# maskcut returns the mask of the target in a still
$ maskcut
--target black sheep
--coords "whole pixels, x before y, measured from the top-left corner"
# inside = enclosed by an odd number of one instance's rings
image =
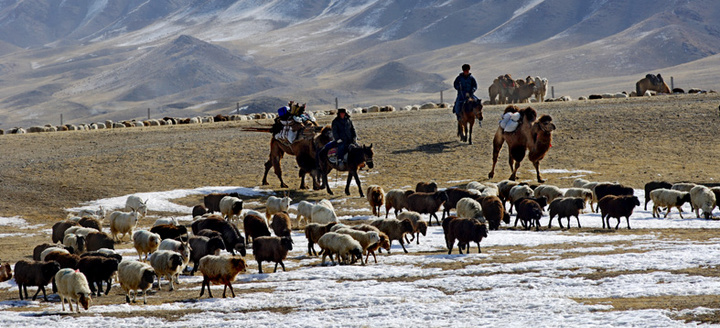
[[[105,295],[107,295],[111,288],[111,280],[113,275],[118,269],[118,261],[115,259],[102,256],[89,256],[85,257],[82,257],[78,263],[77,269],[85,275],[89,284],[90,289],[93,294],[96,292],[95,285],[97,285],[97,296],[100,296],[103,290],[102,285],[103,281],[107,283],[107,288],[105,291]]]
[[[254,241],[255,238],[263,236],[269,236],[271,235],[267,225],[262,217],[252,214],[250,214],[245,216],[243,220],[244,230],[247,239],[247,243],[250,244],[251,242],[251,237]]]
[[[47,302],[45,286],[53,280],[54,276],[60,269],[60,265],[54,261],[43,261],[21,260],[16,263],[14,268],[15,272],[15,280],[18,286],[20,298],[23,301],[23,291],[26,300],[28,297],[27,286],[37,286],[38,288],[32,299],[35,300],[40,291],[42,291],[44,299]]]
[[[601,218],[603,221],[603,227],[604,229],[607,221],[607,228],[610,229],[609,219],[612,217],[617,218],[618,221],[615,229],[618,229],[622,217],[626,217],[627,225],[628,229],[631,229],[629,223],[629,218],[632,214],[635,207],[640,205],[638,197],[625,195],[621,196],[608,195],[598,201],[598,207],[601,213]]]
[[[114,245],[115,243],[113,239],[107,234],[103,232],[92,232],[87,235],[86,240],[86,250],[89,252],[93,252],[98,250],[102,248],[114,249]]]
[[[440,222],[436,214],[442,204],[449,199],[446,191],[438,191],[433,193],[427,193],[419,192],[413,193],[407,196],[407,209],[422,214],[430,214],[428,226],[431,226],[431,220],[434,216],[439,226]]]
[[[198,268],[200,259],[204,256],[209,255],[215,255],[220,250],[226,249],[225,245],[221,236],[215,236],[210,238],[205,236],[194,236],[189,239],[189,244],[191,248],[190,259],[193,263],[193,268],[190,275],[194,275]],[[208,229],[203,231],[209,231]]]
[[[470,242],[477,242],[478,253],[481,253],[480,242],[484,237],[487,237],[487,226],[483,223],[471,218],[455,218],[447,222],[447,230],[445,230],[445,236],[448,249],[448,254],[451,254],[456,239],[458,242],[458,249],[460,254],[462,254],[463,245],[467,245],[467,253],[470,253],[469,246]]]
[[[634,195],[634,189],[629,187],[624,186],[620,184],[600,183],[595,187],[594,191],[597,199],[599,200],[608,195],[612,195],[617,196],[627,195],[631,196]],[[599,209],[599,205],[596,208],[596,213]]]
[[[527,198],[523,198],[516,201],[514,205],[517,211],[516,216],[515,226],[517,226],[518,220],[521,220],[524,228],[528,229],[534,225],[536,226],[536,230],[540,230],[540,219],[543,214],[543,207],[538,200],[542,201],[545,197],[540,197],[540,199]]]
[[[188,234],[187,227],[180,225],[176,226],[172,224],[162,224],[164,225],[159,225],[151,228],[150,232],[159,234],[162,240],[167,239],[176,239],[187,243],[188,238]]]
[[[477,201],[481,200],[480,194],[476,192],[472,192],[467,190],[455,188],[449,188],[444,191],[447,195],[447,199],[443,205],[443,212],[442,219],[450,215],[450,210],[456,207],[459,200],[463,198],[470,198]]]
[[[193,234],[197,235],[200,230],[207,229],[215,231],[220,233],[227,249],[233,256],[237,250],[242,256],[246,256],[245,244],[245,240],[236,227],[232,224],[221,218],[215,217],[209,217],[205,219],[194,221],[191,226]]]
[[[644,187],[645,199],[644,210],[648,211],[647,210],[647,205],[651,200],[650,193],[654,190],[663,188],[666,189],[671,189],[672,185],[671,183],[664,181],[653,181],[646,183]]]

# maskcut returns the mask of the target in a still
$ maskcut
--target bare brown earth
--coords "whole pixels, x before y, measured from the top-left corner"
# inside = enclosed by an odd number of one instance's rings
[[[172,126],[0,136],[0,217],[24,217],[32,229],[0,226],[0,233],[20,233],[26,236],[0,238],[0,259],[11,262],[30,257],[33,246],[50,240],[42,231],[67,214],[64,209],[77,206],[86,201],[135,193],[207,186],[259,186],[262,178],[263,164],[268,158],[269,134],[241,131],[242,126],[255,126],[259,122],[228,122],[197,125]],[[639,189],[650,180],[720,182],[718,134],[720,130],[719,95],[711,94],[533,104],[540,114],[551,114],[557,127],[550,152],[541,163],[541,169],[587,170],[593,173],[544,173],[547,183],[567,188],[578,174],[591,181],[617,181]],[[457,137],[454,116],[446,109],[353,115],[353,120],[363,143],[373,144],[375,151],[375,169],[365,172],[364,185],[377,184],[387,189],[413,186],[420,181],[435,180],[442,187],[462,185],[471,180],[485,181],[491,165],[491,141],[504,106],[485,106],[485,123],[474,131],[474,146],[461,143]],[[612,304],[616,310],[646,308],[679,309],[701,306],[719,309],[716,295],[712,298],[686,296],[651,299],[576,300],[580,302]],[[293,156],[283,159],[283,174],[294,202],[304,199],[316,200],[329,197],[325,192],[295,190],[300,185]],[[654,238],[672,240],[706,240],[718,236],[713,229],[641,230],[631,232],[653,234]],[[507,151],[502,150],[494,182],[508,178]],[[196,291],[178,291],[163,297],[162,301],[193,301]],[[531,163],[523,161],[518,178],[533,182],[535,175]],[[366,200],[359,197],[354,183],[347,203],[356,207],[366,207]],[[525,252],[509,252],[507,257],[493,260],[512,262],[528,260]],[[717,268],[697,267],[686,274],[717,275]],[[182,314],[170,312],[164,313],[131,314],[161,317],[170,321]],[[122,302],[120,294],[94,300],[95,304]],[[201,204],[201,196],[191,196],[176,201],[185,205]],[[683,317],[678,319],[719,323],[717,315],[699,318]],[[268,188],[280,191],[279,182],[271,170]],[[586,279],[598,279],[618,272],[597,272]],[[17,299],[17,294],[2,290],[0,299]],[[337,187],[333,197],[344,197],[343,188]],[[592,229],[572,229],[584,233],[601,233]],[[568,248],[574,246],[561,244],[541,247]],[[322,117],[320,123],[329,123],[331,117]],[[338,174],[343,187],[346,174]],[[269,311],[290,311],[280,308]],[[508,251],[523,249],[515,246]],[[126,243],[121,248],[132,247]]]

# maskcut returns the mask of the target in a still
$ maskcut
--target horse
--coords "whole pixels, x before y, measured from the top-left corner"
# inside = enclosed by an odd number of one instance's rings
[[[458,120],[458,129],[457,134],[463,142],[467,142],[472,146],[472,130],[475,120],[477,118],[479,127],[481,127],[483,118],[482,109],[483,107],[481,101],[478,99],[471,98],[471,99],[464,101],[460,109],[461,111],[460,120]]]
[[[287,154],[296,156],[296,161],[299,167],[299,176],[301,179],[300,189],[307,189],[305,182],[305,178],[306,174],[310,173],[313,179],[313,189],[318,191],[322,187],[319,182],[318,169],[315,155],[317,151],[332,140],[332,128],[328,125],[321,128],[313,126],[304,127],[304,133],[298,133],[298,138],[290,146],[278,140],[273,136],[271,138],[269,160],[264,164],[265,169],[262,181],[262,185],[268,185],[267,178],[270,168],[273,168],[276,175],[281,183],[281,188],[288,188],[282,177],[282,171],[280,162],[284,155]],[[245,130],[253,131],[270,132],[270,130],[265,128],[253,128]],[[319,133],[316,132],[320,129]]]
[[[334,195],[333,194],[328,183],[327,174],[333,169],[340,171],[348,171],[348,177],[345,189],[345,194],[350,196],[350,185],[353,177],[354,177],[359,191],[360,197],[364,197],[362,186],[357,173],[358,169],[366,165],[370,168],[374,168],[372,143],[370,146],[351,146],[347,155],[347,162],[343,169],[338,169],[337,165],[330,162],[328,158],[328,149],[321,151],[318,155],[320,169],[322,176],[322,181],[329,195]]]

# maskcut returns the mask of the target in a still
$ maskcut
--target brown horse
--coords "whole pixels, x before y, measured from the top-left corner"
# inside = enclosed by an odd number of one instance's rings
[[[536,120],[537,112],[532,108],[519,109],[515,106],[508,106],[504,112],[520,112],[522,115],[522,122],[515,132],[505,132],[500,126],[497,130],[493,141],[493,163],[491,171],[487,176],[492,179],[500,150],[505,142],[508,142],[509,152],[509,163],[512,173],[508,180],[515,180],[521,162],[525,156],[526,150],[529,150],[528,157],[536,169],[537,177],[537,181],[541,183],[546,181],[541,178],[539,171],[539,163],[544,157],[551,146],[552,137],[551,133],[555,130],[555,126],[552,122],[552,118],[548,115],[541,116],[539,120]]]
[[[282,170],[280,164],[281,160],[285,154],[296,156],[296,161],[299,167],[299,176],[301,179],[300,189],[307,189],[305,182],[305,174],[310,173],[313,179],[313,190],[321,189],[320,178],[317,174],[318,168],[315,156],[316,151],[332,140],[332,131],[330,125],[321,128],[313,126],[304,127],[305,131],[298,133],[297,139],[290,146],[272,137],[271,139],[269,160],[264,164],[265,168],[262,185],[268,185],[267,178],[270,168],[273,168],[276,175],[280,181],[282,188],[288,188],[282,177]],[[262,131],[258,127],[252,131]],[[266,130],[262,129],[263,132],[270,132]],[[319,133],[316,132],[320,129]]]
[[[667,94],[671,93],[669,86],[665,83],[660,74],[655,75],[649,74],[646,77],[636,82],[636,93],[638,97],[643,96],[647,90],[654,91],[658,93],[663,93]]]
[[[457,134],[463,142],[468,142],[471,146],[472,142],[472,131],[475,119],[477,119],[479,127],[481,127],[483,118],[482,108],[483,108],[481,100],[472,98],[462,103],[460,119],[458,122],[458,130]]]
[[[370,168],[374,168],[372,144],[369,146],[350,147],[347,156],[347,162],[344,168],[340,169],[334,164],[329,161],[328,156],[328,149],[322,151],[318,154],[320,169],[322,176],[322,182],[326,188],[328,194],[333,195],[333,194],[328,183],[327,174],[333,169],[340,171],[349,171],[345,191],[346,195],[350,195],[350,185],[353,177],[354,177],[359,191],[360,197],[364,197],[362,186],[357,173],[358,169],[366,165]]]

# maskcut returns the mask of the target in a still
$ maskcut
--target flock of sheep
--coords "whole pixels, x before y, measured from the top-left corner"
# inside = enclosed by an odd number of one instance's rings
[[[314,204],[307,201],[297,202],[297,215],[293,218],[288,214],[292,200],[288,196],[267,198],[265,213],[243,208],[243,201],[238,194],[214,193],[204,196],[204,203],[193,208],[191,230],[170,217],[157,219],[150,230],[136,230],[138,222],[147,215],[147,201],[135,196],[128,197],[125,209],[109,212],[104,209],[80,212],[54,224],[52,228],[52,243],[37,245],[33,251],[33,260],[20,260],[14,266],[14,277],[19,289],[20,300],[28,297],[27,286],[38,286],[33,301],[41,291],[47,302],[46,285],[53,282],[52,290],[60,295],[63,312],[65,301],[76,303],[76,312],[82,307],[87,310],[92,296],[108,295],[114,278],[124,292],[126,302],[135,302],[138,294],[143,292],[143,303],[147,302],[146,295],[157,279],[157,288],[162,289],[161,281],[164,277],[171,292],[179,282],[179,275],[188,269],[190,276],[199,270],[203,276],[200,298],[207,291],[211,298],[210,283],[224,284],[223,298],[228,288],[235,297],[232,283],[239,273],[246,271],[246,249],[252,243],[253,256],[262,274],[262,262],[271,262],[285,270],[284,261],[293,245],[291,233],[293,228],[303,228],[307,239],[309,256],[322,255],[323,266],[329,256],[331,263],[352,264],[359,260],[364,265],[384,249],[390,254],[392,241],[398,241],[406,254],[405,244],[414,241],[419,244],[420,235],[425,235],[433,217],[444,232],[449,255],[457,243],[458,253],[469,252],[471,243],[475,243],[480,253],[480,243],[490,230],[497,230],[503,222],[509,226],[512,211],[525,229],[540,229],[540,219],[547,209],[550,218],[549,229],[555,216],[561,229],[565,218],[569,229],[573,215],[581,227],[579,216],[590,202],[590,211],[602,213],[603,227],[611,228],[609,218],[616,218],[618,228],[622,217],[626,218],[628,229],[630,215],[640,203],[632,188],[615,183],[575,179],[573,187],[564,191],[552,185],[533,186],[508,180],[497,183],[471,182],[464,188],[439,189],[436,183],[418,183],[415,190],[394,189],[386,192],[378,185],[367,187],[367,200],[376,218],[360,224],[340,223],[333,204],[325,199]],[[671,210],[689,202],[697,216],[709,219],[720,195],[720,187],[681,183],[653,182],[645,184],[646,202],[653,201],[653,216],[659,216],[662,208],[666,217]],[[127,235],[138,255],[138,260],[125,259],[114,250],[116,244],[124,241]],[[0,270],[0,278],[7,280],[13,275],[8,270]],[[102,232],[103,219],[109,224],[110,233]],[[385,218],[380,218],[383,205],[386,211]],[[387,218],[392,209],[396,218]]]

